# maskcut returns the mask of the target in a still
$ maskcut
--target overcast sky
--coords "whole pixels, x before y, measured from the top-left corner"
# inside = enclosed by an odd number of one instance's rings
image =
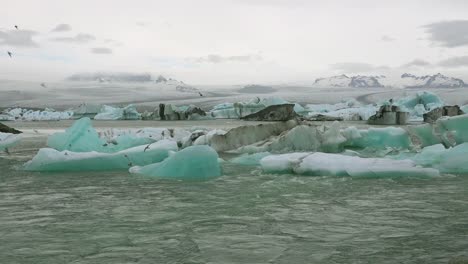
[[[140,72],[159,73],[194,84],[280,83],[311,82],[316,78],[343,73],[350,74],[400,74],[404,72],[419,74],[445,73],[458,77],[468,77],[468,2],[463,0],[354,1],[273,0],[98,0],[40,0],[16,0],[3,3],[0,12],[0,79],[39,80],[60,80],[71,74],[81,72]],[[8,57],[7,51],[11,51],[13,58]]]

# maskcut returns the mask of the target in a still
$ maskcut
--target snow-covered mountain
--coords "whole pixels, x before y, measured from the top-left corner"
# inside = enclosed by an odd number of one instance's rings
[[[433,75],[417,76],[407,73],[401,74],[401,82],[400,86],[403,88],[457,88],[468,87],[468,85],[464,83],[464,81],[460,79],[446,76],[440,73]]]
[[[334,76],[325,78],[316,79],[313,85],[314,87],[327,88],[344,88],[348,87],[357,88],[380,88],[384,87],[379,81],[379,79],[384,79],[386,76],[362,76],[360,75],[348,77],[348,76],[343,74],[343,75]]]
[[[446,76],[440,73],[432,75],[418,76],[404,72],[399,78],[387,78],[383,75],[377,76],[364,76],[360,75],[354,76],[341,75],[316,79],[313,85],[314,87],[327,88],[380,88],[384,87],[407,88],[463,88],[468,86],[463,80],[456,78]]]
[[[91,82],[97,82],[105,84],[125,85],[125,83],[139,83],[149,85],[153,84],[156,89],[163,90],[174,90],[180,92],[194,93],[198,93],[199,90],[197,88],[184,83],[183,81],[179,81],[171,78],[167,78],[161,75],[154,77],[150,74],[146,73],[137,74],[133,73],[83,73],[75,74],[71,76],[66,79],[68,81]]]
[[[151,74],[145,73],[107,73],[98,72],[94,73],[80,73],[74,74],[65,79],[68,81],[72,81],[93,82],[150,82],[154,81]]]

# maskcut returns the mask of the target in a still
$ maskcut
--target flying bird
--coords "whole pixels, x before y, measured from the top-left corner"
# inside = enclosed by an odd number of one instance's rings
[[[203,96],[203,95],[200,91],[199,94],[202,98]]]
[[[144,149],[144,151],[145,153],[147,149],[150,149],[150,145],[152,144],[147,145]]]
[[[12,57],[12,53],[9,51],[7,51],[7,55],[8,54],[11,59]]]
[[[18,30],[19,29],[17,25],[13,26]]]
[[[40,84],[43,88],[47,88],[45,84],[46,83],[42,83]]]

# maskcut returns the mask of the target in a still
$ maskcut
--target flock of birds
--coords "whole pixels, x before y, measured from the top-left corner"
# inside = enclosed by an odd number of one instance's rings
[[[11,51],[7,51],[8,56],[11,58],[12,58],[12,52]],[[16,25],[13,26],[17,29],[15,30],[19,30],[19,27]]]

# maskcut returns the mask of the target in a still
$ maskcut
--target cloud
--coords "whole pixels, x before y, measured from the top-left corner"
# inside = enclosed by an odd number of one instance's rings
[[[95,36],[94,36],[90,34],[80,33],[73,37],[59,37],[51,39],[54,41],[60,42],[75,43],[80,44],[87,43],[96,39]]]
[[[366,63],[354,62],[347,62],[345,63],[338,63],[330,65],[331,70],[337,70],[343,72],[349,72],[353,73],[362,72],[369,72],[379,70],[386,70],[390,68],[387,66],[378,66]]]
[[[29,30],[12,30],[8,31],[0,31],[0,45],[6,45],[18,47],[38,47],[39,45],[34,41],[32,37],[37,34],[37,32]]]
[[[112,49],[104,47],[95,47],[97,48],[92,48],[91,51],[92,53],[97,54],[113,54]]]
[[[112,39],[104,39],[104,43],[109,44],[107,45],[118,46],[123,46],[123,43],[119,41]]]
[[[383,35],[381,38],[382,41],[387,42],[393,42],[395,39],[390,36],[386,35]]]
[[[438,63],[439,66],[450,68],[463,67],[468,66],[468,56],[459,56],[457,57],[453,57],[443,60]]]
[[[421,59],[414,59],[414,60],[410,62],[403,65],[401,66],[404,67],[416,67],[431,66],[431,63]]]
[[[250,62],[263,60],[262,56],[257,54],[257,55],[253,54],[247,55],[227,56],[223,56],[215,54],[211,54],[206,56],[193,59],[196,63],[213,63],[218,64],[216,63],[235,62]]]
[[[468,45],[468,20],[452,20],[450,21],[443,21],[430,24],[422,26],[426,29],[426,31],[429,35],[429,39],[441,46],[450,48]]]
[[[143,21],[140,21],[136,22],[136,25],[140,27],[147,27],[151,24],[148,22]]]
[[[55,28],[50,31],[55,32],[64,32],[71,31],[72,28],[71,27],[69,24],[58,24]]]

